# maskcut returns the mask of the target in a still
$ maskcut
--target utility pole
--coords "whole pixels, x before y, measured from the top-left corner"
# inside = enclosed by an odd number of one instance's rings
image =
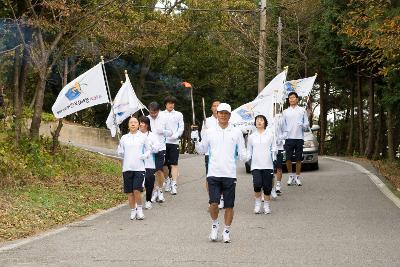
[[[277,32],[278,34],[278,40],[277,57],[277,74],[279,74],[282,70],[281,66],[282,64],[282,53],[281,55],[282,49],[281,51],[282,45],[282,38],[281,36],[282,32],[282,28],[281,17],[279,17],[278,22]]]
[[[265,85],[265,62],[266,40],[266,0],[261,0],[260,24],[260,29],[259,50],[259,61],[258,82],[258,93],[259,93],[264,89]]]

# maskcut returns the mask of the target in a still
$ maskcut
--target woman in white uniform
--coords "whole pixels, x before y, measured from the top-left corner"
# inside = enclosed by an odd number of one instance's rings
[[[251,160],[251,170],[253,178],[253,184],[255,196],[255,202],[254,213],[258,214],[261,213],[261,188],[264,193],[264,214],[271,214],[270,204],[274,173],[273,172],[273,164],[274,138],[273,134],[270,130],[266,130],[268,123],[266,117],[262,115],[255,116],[256,131],[249,136],[247,148],[247,159]]]
[[[155,182],[155,169],[156,171],[155,162],[155,157],[159,150],[159,146],[158,137],[151,131],[150,120],[147,116],[143,116],[139,118],[139,127],[140,131],[147,137],[147,143],[150,149],[151,153],[149,157],[145,159],[145,180],[146,196],[145,209],[152,209],[152,202],[151,200]]]
[[[138,130],[139,126],[139,120],[135,117],[131,117],[128,123],[129,133],[122,136],[117,151],[119,155],[123,156],[123,167],[124,191],[127,195],[129,204],[131,211],[130,219],[133,220],[135,219],[140,220],[144,219],[144,216],[142,208],[142,199],[141,192],[143,192],[143,183],[145,176],[145,160],[150,154],[146,141],[147,139],[145,135]]]

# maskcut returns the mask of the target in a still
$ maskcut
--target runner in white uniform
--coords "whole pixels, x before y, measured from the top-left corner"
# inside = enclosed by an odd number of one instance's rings
[[[157,136],[159,144],[159,150],[155,157],[155,169],[156,183],[151,200],[151,202],[159,201],[160,202],[164,202],[165,200],[163,193],[163,189],[164,177],[163,168],[165,160],[166,146],[166,138],[172,135],[172,131],[167,128],[167,124],[166,119],[160,111],[160,105],[156,102],[151,102],[148,107],[149,109],[149,115],[147,116],[150,120],[150,125],[153,133]]]
[[[264,195],[264,214],[271,214],[270,204],[271,196],[271,192],[273,185],[274,172],[273,171],[273,158],[274,136],[270,128],[266,130],[268,123],[266,117],[262,115],[257,115],[255,118],[256,131],[249,136],[247,146],[247,160],[251,160],[251,169],[253,177],[253,184],[255,195],[255,204],[254,213],[258,214],[261,213],[261,189],[263,189]]]
[[[203,124],[201,132],[201,137],[203,138],[207,129],[216,128],[218,125],[217,112],[217,108],[221,101],[217,100],[213,100],[211,108],[212,114],[210,117],[206,118],[206,122],[204,123],[203,121]],[[209,157],[208,150],[205,155],[205,157],[206,177],[207,177],[208,167]],[[224,202],[222,194],[221,197],[220,202],[218,206],[220,209],[224,208]],[[206,186],[208,192],[208,188],[207,179],[206,181]]]
[[[140,220],[144,219],[144,216],[142,208],[142,199],[141,192],[143,192],[143,184],[145,176],[145,160],[150,154],[149,146],[147,145],[146,136],[138,130],[139,122],[136,117],[131,117],[128,123],[129,133],[122,136],[117,150],[118,154],[123,156],[123,167],[124,191],[127,195],[129,204],[131,211],[130,220],[136,219]]]
[[[223,194],[225,207],[225,214],[224,218],[225,226],[223,232],[223,240],[226,244],[231,242],[230,235],[230,229],[233,218],[234,210],[233,212],[235,197],[236,177],[236,162],[237,156],[244,161],[246,160],[246,151],[244,143],[244,139],[241,131],[228,124],[231,114],[231,108],[229,104],[221,103],[217,109],[217,115],[219,124],[217,128],[207,130],[205,137],[198,143],[198,132],[193,130],[191,137],[195,142],[197,152],[201,154],[209,153],[209,167],[207,177],[209,192],[210,213],[212,221],[211,232],[209,237],[211,241],[217,241],[219,228],[218,216],[219,212],[218,204],[220,200],[221,193]]]
[[[178,169],[179,149],[179,139],[182,135],[184,130],[184,125],[183,116],[181,112],[175,110],[176,97],[171,96],[167,96],[164,100],[164,104],[166,108],[162,113],[166,120],[167,125],[167,129],[172,131],[172,135],[166,138],[166,150],[164,168],[164,175],[166,179],[165,191],[170,191],[172,195],[177,195],[177,180],[179,173]],[[171,169],[172,182],[168,176],[169,174],[169,166]]]
[[[304,135],[304,130],[309,128],[309,124],[307,114],[305,109],[298,106],[298,96],[296,92],[291,92],[288,96],[290,106],[283,111],[283,116],[285,123],[285,135],[287,138],[284,145],[286,154],[286,164],[289,175],[288,181],[288,185],[291,185],[294,181],[298,186],[302,185],[300,177],[301,171],[301,164],[303,155]],[[292,172],[292,156],[296,157],[295,158],[296,164],[296,176]]]
[[[151,151],[151,153],[149,157],[145,159],[145,180],[146,196],[145,209],[152,209],[152,202],[151,200],[153,192],[155,180],[155,169],[156,167],[155,162],[156,156],[159,150],[159,144],[158,137],[151,131],[150,120],[148,117],[142,116],[139,119],[140,126],[139,124],[140,131],[147,137],[147,143]]]

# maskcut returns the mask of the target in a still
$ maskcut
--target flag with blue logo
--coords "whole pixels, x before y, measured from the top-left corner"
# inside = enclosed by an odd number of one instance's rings
[[[114,100],[113,106],[108,117],[106,121],[107,128],[111,130],[112,138],[117,134],[118,128],[117,126],[123,122],[127,118],[139,110],[146,109],[145,105],[141,103],[141,102],[137,97],[135,93],[132,85],[128,76],[126,74],[126,80],[121,87],[118,92]]]
[[[52,112],[56,118],[62,118],[66,116],[89,107],[109,102],[109,100],[104,79],[101,62],[94,67],[84,73],[66,85],[61,91],[52,107]]]
[[[262,90],[254,100],[239,107],[232,111],[231,118],[229,122],[234,126],[240,128],[244,133],[254,128],[254,120],[255,116],[260,115],[264,115],[269,121],[273,116],[274,103],[283,103],[284,99],[284,84],[286,80],[287,68],[271,80],[269,84]]]
[[[297,93],[299,97],[305,97],[309,96],[314,84],[317,74],[314,75],[314,76],[296,80],[288,81],[285,84],[285,93],[286,97],[291,92],[295,92]]]

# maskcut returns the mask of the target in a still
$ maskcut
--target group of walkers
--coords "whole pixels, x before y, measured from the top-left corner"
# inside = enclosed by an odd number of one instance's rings
[[[212,221],[211,230],[209,237],[211,241],[218,241],[220,225],[218,219],[220,209],[225,209],[222,237],[223,242],[230,243],[230,228],[233,221],[236,185],[236,162],[238,158],[243,161],[250,162],[255,200],[254,213],[271,214],[270,200],[281,194],[282,184],[283,151],[286,155],[286,165],[288,172],[288,185],[302,186],[300,175],[304,140],[304,132],[309,126],[308,120],[305,109],[298,106],[298,96],[294,91],[288,94],[289,107],[282,112],[277,108],[273,121],[268,121],[264,115],[256,115],[254,123],[255,129],[248,137],[246,148],[243,132],[229,123],[232,111],[229,104],[214,100],[211,106],[212,115],[205,120],[200,135],[196,129],[191,132],[191,138],[194,143],[197,153],[205,155],[206,177],[206,185],[209,196],[209,210]],[[146,200],[144,208],[148,209],[152,208],[152,203],[165,201],[163,191],[170,191],[172,195],[177,195],[177,188],[179,148],[178,141],[183,132],[184,127],[182,113],[175,110],[176,97],[169,96],[164,99],[165,110],[160,112],[160,105],[155,102],[149,103],[149,113],[147,117],[143,116],[138,119],[131,117],[128,124],[129,132],[122,137],[117,152],[123,156],[123,166],[124,192],[127,193],[131,214],[130,218],[140,220],[144,218],[141,195],[144,185],[146,189]],[[292,174],[292,160],[296,161],[296,171]],[[274,167],[278,175],[274,184]]]

